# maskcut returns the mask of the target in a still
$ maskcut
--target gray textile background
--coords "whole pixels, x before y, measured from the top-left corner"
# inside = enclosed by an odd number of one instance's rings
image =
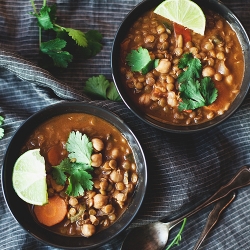
[[[75,101],[90,102],[108,109],[119,115],[133,131],[139,140],[145,152],[148,164],[148,188],[143,205],[134,221],[133,226],[157,220],[166,216],[170,219],[180,214],[191,205],[196,205],[216,191],[219,187],[227,182],[238,170],[242,166],[250,163],[250,98],[249,94],[240,109],[229,119],[219,126],[208,131],[191,135],[173,135],[156,130],[143,123],[128,110],[123,103],[116,103],[108,101],[92,101],[82,94],[83,83],[90,77],[103,74],[111,81],[110,66],[110,52],[115,32],[123,18],[140,0],[54,0],[47,3],[57,2],[58,11],[58,22],[63,26],[76,28],[85,31],[92,29],[98,29],[103,35],[103,50],[93,59],[79,61],[72,63],[68,69],[55,72],[51,75],[47,72],[36,66],[38,58],[38,37],[36,21],[29,13],[32,9],[29,0],[0,0],[0,115],[5,116],[5,136],[0,142],[0,164],[2,164],[4,153],[11,137],[23,121],[40,109],[48,105],[64,101]],[[250,249],[250,195],[249,186],[238,191],[236,199],[222,215],[219,222],[200,248],[206,250],[245,250]],[[39,243],[23,230],[12,217],[4,201],[2,189],[0,192],[0,249],[41,249],[55,249]],[[204,225],[208,214],[212,206],[188,219],[182,238],[181,244],[172,248],[183,250],[192,249]],[[234,11],[250,35],[250,0],[224,0],[225,4]],[[114,250],[119,249],[123,234],[109,244],[100,248]],[[174,228],[171,232],[170,241],[180,228]],[[36,0],[37,5],[42,4],[42,0]]]

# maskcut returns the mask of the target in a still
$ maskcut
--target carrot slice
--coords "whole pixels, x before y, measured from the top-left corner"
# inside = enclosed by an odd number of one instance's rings
[[[34,208],[34,212],[39,222],[44,225],[48,226],[52,226],[61,222],[65,217],[67,213],[67,206],[64,200],[60,197],[56,195],[48,199],[48,203],[42,206],[35,205]]]
[[[48,162],[53,166],[59,165],[62,160],[61,152],[59,151],[61,151],[59,147],[58,146],[54,146],[50,148],[47,154]]]

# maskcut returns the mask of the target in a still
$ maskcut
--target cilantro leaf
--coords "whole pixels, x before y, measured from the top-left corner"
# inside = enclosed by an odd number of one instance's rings
[[[0,128],[0,139],[2,139],[4,135],[4,129],[2,128]],[[1,115],[0,117],[0,126],[2,126],[4,122],[4,119]]]
[[[110,82],[110,84],[107,90],[107,99],[115,101],[121,101],[121,97],[120,97],[119,93],[118,93],[116,88],[114,82]]]
[[[216,99],[218,95],[218,92],[213,83],[211,77],[206,77],[201,80],[201,73],[202,67],[201,62],[199,59],[192,57],[194,56],[190,53],[183,55],[179,62],[178,67],[182,69],[187,69],[181,73],[178,77],[180,95],[182,101],[179,104],[178,108],[180,111],[187,110],[193,110],[197,108],[209,105],[213,103]]]
[[[4,119],[1,115],[0,117],[0,126],[3,125],[4,121]]]
[[[103,99],[107,99],[115,101],[120,101],[121,99],[115,87],[113,82],[109,82],[105,77],[104,75],[100,75],[98,76],[89,78],[86,82],[86,84],[84,88],[84,92],[91,95],[99,97]]]
[[[69,65],[67,64],[72,61],[73,57],[70,53],[66,51],[64,51],[60,50],[66,46],[66,42],[64,40],[57,38],[56,39],[41,43],[40,47],[41,53],[42,51],[45,55],[46,54],[52,58],[55,65],[56,66],[65,68]]]
[[[87,32],[86,31],[85,36],[87,40],[88,46],[86,47],[81,47],[80,50],[80,54],[85,58],[90,58],[94,56],[100,52],[102,48],[101,39],[102,41],[102,34],[95,30],[91,30]]]
[[[205,105],[205,101],[200,91],[200,85],[199,81],[195,81],[192,79],[191,79],[186,83],[184,83],[180,84],[180,89],[179,87],[180,92],[180,96],[182,99],[182,103],[181,101],[179,105],[179,109],[180,111],[187,110],[192,110],[201,107]]]
[[[50,15],[51,9],[50,7],[46,6],[42,6],[42,7],[39,13],[34,13],[33,15],[37,17],[38,22],[38,26],[44,29],[44,30],[48,30],[53,28],[54,26],[52,20],[51,22],[52,15]],[[54,8],[53,11],[54,13]]]
[[[65,173],[65,172],[69,172],[67,170],[70,168],[71,164],[70,159],[66,158],[67,159],[62,160],[60,164],[57,166],[53,166],[52,176],[55,180],[58,185],[65,185],[66,179],[67,181],[67,177]]]
[[[78,131],[74,132],[73,130],[70,134],[67,142],[66,145],[67,150],[69,153],[68,157],[71,159],[75,159],[76,162],[79,163],[91,165],[91,156],[93,149],[92,142],[90,142],[88,138],[85,134],[83,135]]]
[[[2,128],[0,128],[0,139],[2,139],[4,135],[4,129]]]
[[[82,47],[87,47],[88,45],[88,43],[85,35],[82,31],[70,28],[65,28],[65,30],[72,39],[75,40],[76,44],[77,44]]]
[[[186,53],[188,54],[184,54],[182,58],[180,60],[178,64],[178,66],[180,69],[184,69],[188,66],[187,70],[182,72],[178,77],[178,82],[181,83],[185,81],[187,81],[192,78],[200,78],[202,67],[200,60],[196,58],[195,59],[191,53]]]
[[[201,93],[205,100],[205,104],[206,106],[211,104],[216,100],[218,95],[218,91],[215,87],[213,82],[212,81],[210,77],[206,77],[201,80]]]
[[[92,190],[93,186],[92,177],[89,173],[85,171],[81,171],[78,169],[73,169],[69,178],[69,184],[67,188],[66,192],[68,195],[76,197],[77,196],[82,195],[84,194],[84,190]]]
[[[69,183],[66,190],[66,193],[71,196],[76,196],[83,195],[85,190],[92,190],[93,186],[92,175],[88,172],[93,170],[91,163],[91,156],[93,149],[92,142],[90,142],[87,136],[77,131],[76,132],[72,131],[69,136],[66,146],[68,153],[68,158],[64,159],[58,166],[53,166],[52,175],[53,179],[55,179],[56,183],[60,185],[65,185],[67,179]]]
[[[93,170],[93,168],[89,165],[78,163],[71,162],[69,158],[65,158],[58,166],[53,166],[52,176],[55,180],[57,184],[61,185],[65,185],[67,179],[69,182],[69,184],[66,190],[66,193],[71,196],[77,196],[82,195],[84,194],[84,190],[91,190],[93,187],[92,176],[86,171]]]
[[[144,48],[140,47],[139,46],[138,50],[132,50],[126,57],[126,61],[127,61],[129,66],[130,66],[132,71],[142,72],[140,71],[147,66],[151,61],[151,59],[148,50]]]

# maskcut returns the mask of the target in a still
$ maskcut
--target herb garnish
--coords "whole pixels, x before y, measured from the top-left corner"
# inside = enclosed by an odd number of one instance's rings
[[[90,31],[86,33],[76,29],[63,27],[55,23],[56,21],[56,5],[48,6],[46,4],[46,0],[43,1],[43,5],[39,12],[36,9],[35,5],[34,0],[30,0],[33,8],[34,12],[30,13],[37,18],[39,30],[39,43],[40,51],[44,54],[50,57],[53,61],[54,66],[66,68],[73,58],[73,56],[70,52],[62,49],[67,49],[71,51],[80,51],[84,57],[88,58],[97,54],[101,50],[102,46],[100,43],[102,36],[98,31]],[[44,42],[42,40],[42,30],[52,30],[55,32],[56,38],[52,40]]]
[[[205,77],[201,79],[201,73],[202,67],[201,63],[199,59],[193,57],[192,53],[188,53],[183,55],[179,62],[178,67],[181,69],[187,69],[179,75],[177,79],[180,84],[179,88],[180,96],[182,100],[179,104],[178,108],[180,111],[187,110],[193,110],[197,108],[209,105],[213,103],[216,99],[218,95],[218,91],[215,87],[210,77]]]
[[[149,52],[146,48],[139,47],[138,50],[131,50],[131,52],[126,56],[126,60],[128,64],[131,68],[131,71],[136,72],[141,72],[142,74],[146,74],[151,70],[157,66],[159,62],[159,59],[151,59]]]
[[[174,245],[179,245],[179,241],[180,242],[182,238],[181,239],[181,235],[184,229],[187,219],[185,217],[184,219],[182,225],[178,233],[171,243],[170,244],[166,249],[167,250],[168,250]]]
[[[91,156],[93,149],[92,142],[90,142],[87,136],[77,131],[76,132],[72,131],[69,136],[66,146],[68,153],[68,158],[64,159],[58,166],[53,166],[52,175],[58,185],[64,185],[68,180],[69,184],[66,190],[67,194],[75,197],[84,194],[84,190],[92,190],[93,185],[92,178],[91,174],[89,172],[94,169],[91,166]]]
[[[88,79],[84,88],[84,92],[87,94],[97,97],[101,98],[102,99],[106,99],[116,101],[121,101],[121,98],[115,87],[114,83],[107,80],[104,75],[100,75],[98,76],[94,76]]]
[[[4,135],[4,129],[1,127],[0,128],[0,139],[2,139]],[[1,115],[0,118],[0,127],[1,125],[2,126],[4,122],[4,119]]]

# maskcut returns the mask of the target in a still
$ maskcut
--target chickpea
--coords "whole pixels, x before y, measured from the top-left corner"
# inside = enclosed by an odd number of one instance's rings
[[[88,237],[92,236],[95,232],[96,230],[95,226],[91,224],[86,224],[82,225],[81,229],[83,236]]]
[[[185,46],[187,47],[185,48],[191,49],[189,48],[193,47],[193,43],[190,41],[188,41]]]
[[[190,53],[192,53],[193,55],[197,55],[198,53],[198,48],[194,47],[192,47],[189,49]]]
[[[111,169],[116,169],[117,167],[117,161],[113,159],[111,159],[108,164]]]
[[[99,224],[99,221],[95,215],[90,215],[89,220],[90,218],[91,223],[96,226]]]
[[[131,168],[131,164],[129,160],[126,160],[122,162],[122,168],[125,170],[129,170]]]
[[[147,44],[148,43],[152,43],[156,40],[155,39],[154,35],[148,35],[144,38],[144,42]]]
[[[100,187],[100,181],[99,180],[95,180],[94,179],[93,184],[96,189],[99,189]]]
[[[108,201],[108,196],[105,196],[101,194],[97,194],[93,197],[94,205],[93,203],[94,208],[99,209],[106,205]]]
[[[167,75],[166,80],[167,83],[170,84],[174,84],[175,80],[171,75]]]
[[[117,201],[123,202],[126,201],[127,196],[123,193],[118,193],[116,196]]]
[[[114,208],[111,204],[109,204],[105,206],[101,209],[105,214],[109,214],[114,212]]]
[[[73,197],[70,197],[69,201],[69,205],[73,206],[73,207],[77,205],[78,203],[78,202],[77,198]]]
[[[152,77],[146,77],[146,84],[151,85],[149,86],[153,86],[155,83],[155,79]]]
[[[167,89],[167,91],[173,91],[175,87],[173,83],[168,83],[166,87]]]
[[[131,179],[132,183],[136,183],[138,179],[138,175],[135,173],[133,173],[131,177]]]
[[[214,79],[217,81],[221,81],[223,77],[222,76],[220,73],[216,73],[214,76]]]
[[[177,47],[176,49],[175,47],[174,54],[178,57],[180,57],[183,53],[183,49],[179,47]]]
[[[135,82],[134,87],[135,85],[135,88],[139,90],[143,89],[144,85],[143,83],[138,81],[139,82]]]
[[[112,221],[116,220],[116,215],[113,213],[109,215],[109,220]]]
[[[73,208],[70,208],[68,213],[70,217],[71,216],[74,216],[76,213],[76,209],[72,207]]]
[[[212,112],[211,112],[207,114],[207,119],[209,119],[209,120],[213,118],[214,117],[214,113]]]
[[[98,138],[94,138],[90,141],[92,141],[93,148],[97,151],[102,151],[104,147],[104,144],[102,140]]]
[[[223,52],[218,52],[216,56],[219,60],[224,60],[225,58],[225,56]]]
[[[226,76],[225,80],[227,84],[231,85],[233,82],[233,77],[230,73],[230,75]]]
[[[155,68],[156,70],[157,71],[161,73],[169,73],[169,72],[171,68],[171,62],[167,59],[161,59],[157,67]]]
[[[119,182],[115,184],[116,189],[120,191],[124,190],[125,188],[125,184],[123,182]]]
[[[156,28],[158,34],[163,34],[165,31],[165,27],[162,25],[158,25]]]
[[[111,153],[112,160],[113,159],[114,159],[118,158],[119,154],[119,149],[118,148],[114,148]]]
[[[168,34],[166,33],[162,33],[159,38],[159,40],[161,43],[166,42],[168,38]]]
[[[122,174],[120,169],[116,170],[113,170],[110,175],[110,178],[113,182],[118,183],[116,182],[121,182],[123,179],[123,174]]]
[[[208,77],[206,76],[210,77],[214,75],[215,73],[215,72],[214,68],[213,68],[209,66],[208,66],[204,68],[202,72],[202,76],[204,77]]]
[[[102,190],[106,190],[107,189],[109,184],[107,180],[105,179],[101,181],[100,184],[100,189]]]
[[[93,154],[91,157],[91,162],[92,160],[91,165],[94,167],[100,167],[102,163],[102,154],[100,153],[96,153],[98,154]]]
[[[212,50],[213,48],[214,50],[214,44],[212,42],[208,41],[204,44],[204,49],[208,51]]]
[[[131,164],[131,168],[134,172],[136,169],[136,164],[134,163]]]

